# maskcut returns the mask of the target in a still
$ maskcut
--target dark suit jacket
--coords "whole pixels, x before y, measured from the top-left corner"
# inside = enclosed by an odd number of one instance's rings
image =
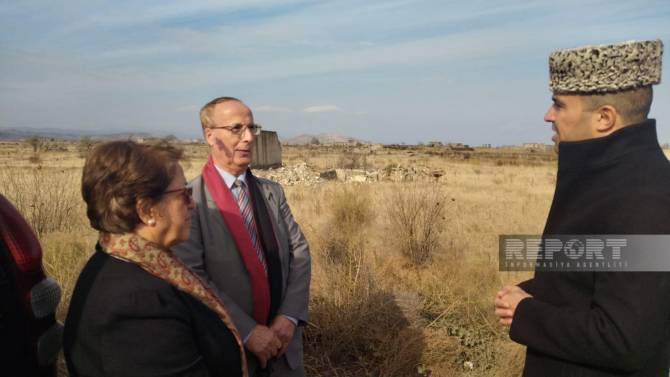
[[[253,307],[252,295],[248,274],[234,240],[227,227],[224,219],[207,189],[200,175],[190,183],[197,207],[192,220],[189,240],[173,248],[173,252],[202,277],[211,282],[217,289],[243,338],[248,336],[256,324],[251,315]],[[278,313],[296,318],[302,325],[307,322],[311,270],[308,244],[300,228],[294,219],[285,197],[284,191],[278,183],[258,177],[257,182],[267,209],[277,242],[282,272],[282,296]],[[285,355],[288,363],[292,368],[297,368],[303,362],[301,328],[298,327]],[[251,374],[255,367],[254,358],[249,356]]]
[[[239,349],[233,336],[216,314],[196,299],[148,273],[136,265],[116,259],[99,250],[87,262],[80,276],[74,291],[65,326],[64,349],[70,376],[241,376]]]
[[[528,346],[524,376],[668,376],[668,362],[670,358],[670,272],[563,272],[537,271],[534,278],[519,285],[535,297],[522,300],[517,306],[510,331],[511,339]],[[670,234],[670,164],[658,145],[654,121],[627,127],[605,138],[560,144],[557,186],[544,235],[578,235]],[[626,258],[636,257],[627,253]]]

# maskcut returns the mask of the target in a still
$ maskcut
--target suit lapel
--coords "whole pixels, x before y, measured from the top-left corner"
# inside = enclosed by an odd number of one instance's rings
[[[265,184],[257,180],[261,187],[266,205],[272,216],[274,222],[279,218],[279,212],[278,214],[279,206],[277,200],[272,190]]]
[[[287,238],[286,234],[284,234],[282,227],[278,226],[278,222],[280,221],[279,208],[279,204],[277,194],[273,191],[271,186],[259,179],[257,179],[258,185],[260,186],[266,206],[270,215],[274,233],[276,237],[279,250],[279,256],[283,266],[288,266],[288,262],[287,258],[288,254],[288,249],[286,248]]]

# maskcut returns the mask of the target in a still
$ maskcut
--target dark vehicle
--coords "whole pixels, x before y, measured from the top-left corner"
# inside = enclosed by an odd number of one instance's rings
[[[0,194],[0,376],[56,376],[56,358],[61,347],[62,335],[62,325],[55,320],[55,311],[60,300],[61,291],[57,283],[52,279],[46,276],[42,267],[42,249],[32,229],[12,204]]]

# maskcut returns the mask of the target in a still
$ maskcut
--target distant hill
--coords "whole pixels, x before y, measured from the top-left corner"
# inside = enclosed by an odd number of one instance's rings
[[[318,144],[325,144],[356,143],[358,142],[363,143],[367,143],[367,142],[350,137],[345,136],[333,133],[321,133],[316,135],[310,134],[304,134],[296,136],[292,138],[282,140],[282,143],[292,145],[303,145],[312,144],[315,139],[318,140]]]
[[[86,137],[96,140],[106,140],[136,138],[154,138],[171,137],[167,135],[161,135],[145,132],[126,132],[108,133],[98,130],[79,130],[56,128],[47,128],[27,127],[15,128],[0,128],[0,140],[9,140],[24,139],[35,136],[48,139],[77,140]],[[334,133],[321,133],[316,135],[308,134],[299,135],[295,137],[283,140],[281,141],[286,144],[299,145],[306,145],[312,143],[314,138],[321,144],[337,144],[360,143],[367,144],[368,142]]]
[[[21,128],[10,128],[0,129],[0,139],[10,140],[21,139],[35,136],[48,139],[52,138],[56,139],[75,140],[84,137],[89,137],[93,139],[126,139],[132,137],[137,137],[144,138],[157,136],[144,132],[130,132],[108,133],[97,131],[76,130],[53,128],[38,128],[25,127]]]

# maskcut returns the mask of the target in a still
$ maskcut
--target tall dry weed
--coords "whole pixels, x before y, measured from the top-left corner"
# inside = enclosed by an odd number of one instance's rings
[[[324,292],[314,295],[311,304],[311,320],[315,325],[308,328],[305,334],[306,362],[310,370],[309,375],[322,376],[416,376],[423,348],[423,337],[420,330],[412,326],[396,303],[392,294],[375,285],[374,281],[367,279],[360,279],[356,282],[347,281],[348,288],[352,283],[358,285],[358,289],[335,290],[335,285],[329,295]],[[340,278],[333,276],[335,280]]]
[[[406,257],[409,262],[415,265],[422,265],[431,260],[432,256],[441,249],[441,235],[445,226],[447,198],[443,188],[437,183],[433,183],[427,186],[420,186],[416,184],[406,184],[393,193],[387,205],[387,212],[391,225],[391,233],[402,255]]]
[[[0,171],[0,193],[7,197],[23,215],[40,238],[49,232],[61,231],[69,231],[82,228],[85,224],[85,215],[84,204],[80,194],[80,181],[81,173],[79,169],[49,169],[38,167],[12,168],[5,168]]]
[[[423,348],[423,335],[407,318],[397,303],[394,294],[378,282],[370,253],[368,240],[376,219],[371,190],[365,185],[338,186],[333,191],[325,191],[323,200],[329,203],[326,209],[328,219],[321,225],[319,241],[313,244],[314,259],[317,283],[312,291],[310,306],[311,325],[305,332],[305,355],[309,376],[417,376],[417,369]]]
[[[366,239],[365,231],[374,219],[375,215],[369,199],[368,187],[359,185],[350,187],[343,186],[335,191],[329,201],[330,217],[323,234],[323,251],[327,259],[335,264],[348,267],[347,273],[353,276],[359,272],[362,265],[363,251]]]

